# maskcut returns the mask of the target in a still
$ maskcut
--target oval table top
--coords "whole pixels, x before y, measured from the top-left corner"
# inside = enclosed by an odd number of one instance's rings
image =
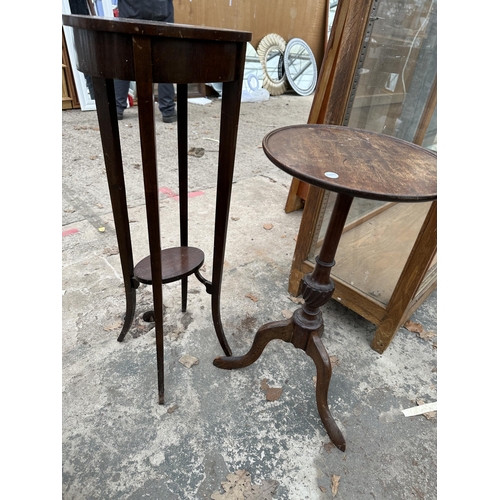
[[[409,142],[386,135],[350,127],[319,124],[305,124],[279,128],[266,135],[263,140],[264,152],[273,163],[287,173],[307,183],[332,191],[346,194],[357,197],[386,201],[412,202],[431,201],[437,199],[437,157],[435,153]]]

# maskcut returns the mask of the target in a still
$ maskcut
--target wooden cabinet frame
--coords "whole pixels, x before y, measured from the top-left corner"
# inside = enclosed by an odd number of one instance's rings
[[[80,106],[71,68],[71,64],[69,59],[66,41],[64,33],[62,29],[62,109],[66,109],[79,108]]]
[[[371,347],[381,353],[387,348],[399,328],[437,287],[437,202],[432,202],[389,300],[385,303],[336,276],[334,266],[331,276],[335,283],[333,298],[378,326]],[[345,119],[352,98],[359,64],[367,45],[366,39],[376,18],[377,0],[340,0],[318,79],[318,83],[310,113],[308,123],[326,123],[345,126]],[[302,278],[315,267],[310,257],[312,246],[316,244],[318,228],[325,205],[325,191],[293,178],[284,211],[290,212],[304,207],[289,279],[289,293],[299,295]],[[412,142],[421,145],[436,107],[437,97],[437,84],[435,80],[429,94]],[[358,220],[353,224],[362,225],[367,220]],[[344,234],[352,228],[352,224],[345,227]]]

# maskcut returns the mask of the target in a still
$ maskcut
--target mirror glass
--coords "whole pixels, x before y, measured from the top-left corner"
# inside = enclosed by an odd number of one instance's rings
[[[263,87],[263,78],[264,74],[261,62],[257,52],[249,42],[247,44],[244,74],[243,89],[250,92],[256,90],[255,86],[259,89]]]
[[[309,95],[313,93],[315,89],[317,81],[317,68],[314,56],[309,46],[301,39],[296,38],[289,41],[286,47],[284,58],[284,67],[288,81],[293,90],[300,95]]]
[[[328,21],[327,40],[329,38],[333,24],[338,4],[338,0],[329,0],[329,6]]]

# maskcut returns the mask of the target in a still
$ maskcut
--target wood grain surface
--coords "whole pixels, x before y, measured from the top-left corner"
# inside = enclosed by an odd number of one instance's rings
[[[437,161],[436,154],[412,143],[389,136],[363,130],[339,126],[319,124],[305,124],[280,128],[266,135],[263,141],[264,152],[273,163],[286,172],[304,181],[321,188],[358,197],[386,201],[412,202],[431,201],[437,198]],[[333,178],[327,177],[326,173],[334,173],[339,177]]]

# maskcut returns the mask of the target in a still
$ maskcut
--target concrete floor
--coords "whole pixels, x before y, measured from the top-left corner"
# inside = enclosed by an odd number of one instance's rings
[[[344,454],[331,445],[317,413],[314,389],[315,364],[301,351],[279,341],[271,342],[257,362],[242,370],[224,371],[213,367],[212,360],[222,354],[211,321],[209,295],[194,277],[189,280],[188,312],[181,313],[179,283],[164,285],[166,405],[158,406],[154,328],[140,318],[152,305],[151,287],[138,289],[137,317],[123,344],[116,341],[125,309],[125,299],[102,154],[96,112],[62,111],[62,182],[63,187],[62,290],[62,488],[64,500],[160,499],[164,500],[219,499],[269,499],[296,500],[333,498],[332,483],[337,483],[335,499],[349,500],[433,499],[437,497],[436,416],[404,416],[402,410],[416,406],[416,401],[434,402],[437,398],[436,337],[426,341],[402,327],[383,356],[369,348],[376,326],[332,300],[323,310],[325,324],[324,343],[330,355],[336,356],[329,396],[330,408],[348,443]],[[287,292],[289,271],[302,212],[283,213],[291,178],[266,159],[260,144],[265,134],[276,127],[306,122],[313,98],[287,94],[263,102],[242,104],[222,297],[222,320],[235,355],[246,353],[260,324],[284,318],[297,307]],[[218,127],[220,100],[204,106],[189,104],[189,147],[205,148],[202,158],[190,157],[190,244],[205,251],[204,275],[210,277]],[[137,108],[130,108],[120,123],[135,262],[148,255],[148,248],[138,131]],[[176,126],[161,123],[158,113],[157,134],[163,245],[178,245],[178,217],[176,157],[171,152],[176,140]],[[437,334],[435,292],[411,318]],[[269,386],[283,388],[280,398],[269,402],[262,387],[264,378]],[[186,354],[197,358],[197,363],[188,368],[178,361]]]

